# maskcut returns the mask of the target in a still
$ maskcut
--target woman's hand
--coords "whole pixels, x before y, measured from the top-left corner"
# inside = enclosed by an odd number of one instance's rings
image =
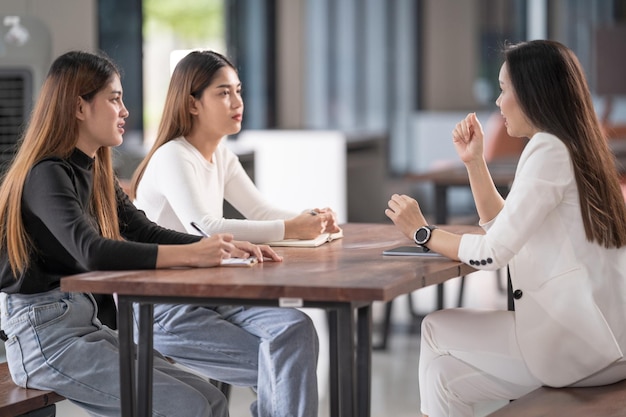
[[[233,242],[233,236],[230,234],[216,234],[203,239],[193,244],[199,252],[197,254],[199,258],[195,266],[201,267],[212,266],[216,266],[220,265],[222,259],[225,259],[233,257],[247,257],[250,255],[245,251],[236,247]]]
[[[274,261],[281,261],[284,259],[277,254],[270,246],[266,245],[256,245],[246,241],[232,241],[233,245],[238,249],[244,252],[246,256],[238,256],[241,257],[255,256],[259,262],[263,262],[264,258],[268,258]]]
[[[483,158],[484,136],[482,126],[478,120],[475,113],[470,113],[460,122],[456,126],[452,133],[453,143],[458,154],[461,160],[466,164]]]
[[[268,245],[255,245],[249,242],[233,240],[233,235],[229,234],[214,234],[209,237],[203,238],[197,242],[185,245],[159,245],[158,249],[156,267],[162,268],[186,266],[193,267],[209,267],[220,266],[222,259],[235,258],[247,258],[251,256],[256,256],[259,262],[263,262],[264,256],[274,261],[282,261],[282,257],[278,256]]]
[[[406,195],[393,194],[388,203],[389,208],[385,210],[385,214],[390,218],[399,230],[413,241],[414,234],[417,229],[427,224],[427,223],[416,200]]]
[[[196,242],[184,245],[159,245],[157,255],[156,268],[163,268],[187,266],[188,267],[208,267],[219,266],[222,260],[231,257],[245,257],[250,256],[246,252],[236,247],[232,242],[233,236],[229,234],[216,234],[200,240]]]
[[[285,220],[285,230],[284,239],[313,239],[323,233],[334,233],[340,230],[337,224],[336,215],[330,208],[317,209],[306,211],[299,215],[291,219]]]
[[[336,213],[330,208],[326,207],[321,209],[316,208],[310,211],[312,212],[316,212],[318,216],[323,216],[326,221],[326,227],[323,233],[338,233],[341,229],[338,224],[337,219]]]

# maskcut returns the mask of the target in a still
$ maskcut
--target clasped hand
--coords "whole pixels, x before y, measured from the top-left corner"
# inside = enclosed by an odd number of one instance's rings
[[[329,208],[317,209],[308,210],[291,219],[285,220],[285,239],[313,239],[323,233],[335,233],[341,230],[337,224],[336,213]]]

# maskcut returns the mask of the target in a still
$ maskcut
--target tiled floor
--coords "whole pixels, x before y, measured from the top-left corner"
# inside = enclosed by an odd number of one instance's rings
[[[372,361],[373,370],[372,381],[372,417],[415,417],[419,415],[419,400],[417,371],[419,351],[419,336],[415,331],[416,326],[412,324],[409,312],[408,296],[398,297],[394,304],[393,315],[394,326],[386,351],[374,351]],[[506,309],[506,297],[498,289],[494,273],[477,272],[466,279],[464,306],[472,307]],[[250,417],[248,406],[255,396],[249,388],[233,387],[231,399],[231,417]],[[414,293],[414,304],[421,315],[434,309],[435,288],[427,288]],[[58,405],[57,417],[89,417],[86,413],[70,403],[66,401]],[[456,306],[459,279],[446,283],[446,306]],[[476,409],[476,416],[483,416],[501,404],[486,404]],[[329,408],[327,395],[322,395],[319,417],[327,417]],[[376,304],[374,308],[374,322],[380,323],[383,312],[383,305]]]

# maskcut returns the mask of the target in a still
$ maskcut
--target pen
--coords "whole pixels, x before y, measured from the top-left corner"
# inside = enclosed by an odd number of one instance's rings
[[[193,221],[190,223],[192,227],[196,229],[201,235],[208,238],[210,236],[195,222]]]
[[[309,214],[313,215],[314,216],[315,216],[319,213],[314,210],[309,210]]]

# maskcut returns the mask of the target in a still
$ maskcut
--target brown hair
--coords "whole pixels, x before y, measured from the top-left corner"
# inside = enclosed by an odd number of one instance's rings
[[[129,192],[131,200],[135,198],[138,185],[150,160],[157,149],[169,141],[179,137],[188,135],[192,127],[192,116],[190,110],[190,97],[199,99],[205,90],[211,83],[220,69],[227,66],[235,69],[232,63],[224,56],[214,51],[193,51],[184,57],[176,66],[173,72],[166,97],[163,115],[158,130],[157,137],[151,149],[138,166],[132,178]]]
[[[29,171],[38,161],[51,156],[67,159],[74,150],[78,139],[78,121],[75,115],[79,96],[88,102],[112,80],[113,76],[121,74],[114,64],[106,57],[85,52],[72,51],[58,57],[53,63],[47,75],[27,128],[20,140],[18,150],[0,186],[0,248],[7,253],[12,270],[15,275],[25,271],[29,264],[29,256],[32,244],[25,230],[21,213],[23,188]],[[94,187],[89,209],[96,218],[103,236],[115,239],[120,239],[111,155],[109,147],[101,147],[97,152],[94,167]]]
[[[626,204],[620,187],[613,154],[599,124],[584,73],[578,60],[572,51],[556,41],[537,40],[509,46],[505,51],[505,60],[513,87],[523,112],[537,129],[557,136],[567,147],[572,159],[575,178],[578,187],[581,210],[587,239],[598,243],[608,248],[626,246]]]

